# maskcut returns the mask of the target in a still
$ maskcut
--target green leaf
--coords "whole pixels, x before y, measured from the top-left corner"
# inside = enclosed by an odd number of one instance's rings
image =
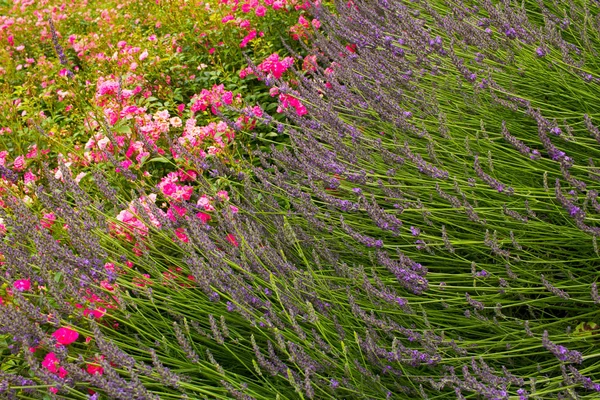
[[[167,163],[171,162],[165,157],[158,157],[148,160],[148,162],[154,162]]]
[[[131,132],[131,128],[127,125],[120,125],[122,126],[118,126],[112,129],[114,130],[114,131],[118,133],[129,133]]]
[[[580,322],[582,323],[578,324],[573,333],[575,337],[576,336],[583,337],[588,337],[598,333],[600,328],[600,326],[597,324],[593,322]]]

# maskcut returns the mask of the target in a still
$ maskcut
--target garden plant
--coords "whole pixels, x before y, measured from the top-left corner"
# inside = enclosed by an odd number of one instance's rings
[[[260,0],[112,0],[66,1],[0,0],[0,398],[28,399],[596,399],[600,397],[599,295],[600,177],[600,64],[600,3],[587,0],[349,0],[340,1]]]

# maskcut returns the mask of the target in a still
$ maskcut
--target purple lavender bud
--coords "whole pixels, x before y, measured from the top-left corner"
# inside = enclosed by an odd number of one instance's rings
[[[507,37],[511,39],[515,39],[517,37],[517,33],[514,28],[510,27],[506,29],[505,30],[504,32]]]
[[[570,216],[574,217],[580,213],[581,209],[581,208],[574,205],[570,205],[569,208],[569,212]]]
[[[538,47],[535,52],[536,52],[536,55],[541,58],[542,57],[544,57],[547,53],[542,47]]]
[[[556,356],[559,360],[572,363],[581,364],[583,360],[581,353],[577,351],[573,350],[569,350],[564,346],[555,344],[549,340],[549,335],[547,331],[544,331],[542,339],[542,345],[549,351]]]
[[[465,297],[469,305],[470,305],[475,308],[475,309],[480,311],[485,309],[483,308],[485,308],[484,304],[476,300],[472,299],[468,293],[465,293]]]
[[[559,136],[562,132],[562,130],[557,126],[555,127],[553,127],[550,131],[550,133],[555,134],[553,135]]]
[[[421,232],[419,228],[412,226],[411,225],[410,230],[412,235],[414,236],[418,236]]]
[[[571,297],[566,292],[560,289],[555,287],[548,282],[545,278],[543,274],[541,276],[541,280],[546,289],[555,295],[566,300],[567,300]]]
[[[229,312],[233,312],[236,308],[234,304],[231,302],[229,301],[225,304],[227,304],[227,309]]]
[[[517,394],[519,395],[519,400],[527,400],[528,398],[527,394],[529,393],[525,390],[526,389],[521,388],[517,390]]]
[[[403,57],[405,53],[404,50],[405,49],[394,47],[392,50],[393,55],[397,57]]]
[[[566,153],[562,151],[555,149],[553,149],[549,151],[549,155],[550,155],[552,160],[557,161],[565,157]]]

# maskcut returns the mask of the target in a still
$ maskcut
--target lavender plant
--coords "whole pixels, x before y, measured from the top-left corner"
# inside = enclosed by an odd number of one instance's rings
[[[289,124],[272,127],[288,130],[290,145],[256,153],[259,167],[188,155],[197,169],[211,172],[191,180],[214,200],[194,194],[166,204],[165,191],[129,174],[115,177],[97,170],[81,184],[59,161],[59,176],[47,169],[32,195],[42,206],[24,203],[7,190],[7,206],[0,213],[5,231],[1,244],[3,278],[0,332],[8,350],[2,354],[1,392],[7,396],[29,398],[51,394],[59,398],[239,398],[243,399],[342,398],[472,398],[495,399],[596,398],[600,387],[596,342],[598,201],[597,132],[595,125],[597,27],[591,23],[599,10],[595,4],[574,1],[563,11],[559,4],[478,1],[474,4],[356,0],[339,2],[335,12],[316,8],[325,34],[316,34],[313,51],[318,64],[310,76],[297,71],[298,87],[272,79],[278,90],[305,105],[307,114],[287,96]],[[228,197],[216,190],[215,180],[227,188]]]
[[[303,118],[290,108],[287,116],[300,128],[289,126],[291,149],[273,149],[270,162],[256,172],[270,194],[278,189],[282,198],[311,199],[313,206],[290,201],[298,220],[292,222],[310,230],[322,226],[317,236],[340,254],[352,254],[350,270],[374,266],[367,279],[385,282],[385,287],[397,289],[409,307],[422,309],[421,330],[462,345],[463,355],[446,353],[435,364],[441,367],[437,379],[411,371],[403,374],[424,396],[445,389],[450,397],[477,394],[483,398],[534,397],[596,396],[591,385],[579,386],[562,365],[597,373],[596,355],[574,327],[587,322],[595,312],[589,286],[595,281],[597,219],[590,205],[598,184],[587,165],[597,154],[594,126],[589,123],[590,104],[596,99],[595,48],[585,21],[598,11],[594,5],[569,3],[568,9],[541,3],[514,4],[487,2],[442,5],[429,2],[339,2],[336,14],[320,14],[327,36],[318,36],[314,50],[320,66],[310,78],[298,74],[299,88],[293,89],[278,81],[279,90],[299,98],[309,111]],[[394,338],[382,335],[368,346],[372,361],[388,362]],[[462,361],[471,358],[516,380],[495,381],[489,374],[471,375],[478,369]],[[362,313],[364,334],[384,326],[373,321],[374,314]],[[551,334],[568,344],[559,349],[548,341]],[[586,36],[586,46],[574,40],[576,35]],[[392,319],[387,312],[371,307],[371,311]],[[527,381],[538,382],[534,389],[525,387]],[[439,342],[427,348],[442,351]]]

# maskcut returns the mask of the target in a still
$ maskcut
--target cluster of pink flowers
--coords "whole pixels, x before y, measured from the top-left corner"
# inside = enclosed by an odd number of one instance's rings
[[[217,155],[224,149],[227,144],[232,142],[236,133],[223,121],[215,122],[211,122],[205,126],[196,126],[196,118],[189,118],[186,122],[182,136],[178,138],[178,143],[186,149],[191,154],[204,159],[207,155]],[[177,159],[178,155],[174,149],[172,149],[173,154]]]
[[[29,185],[37,180],[39,177],[30,170],[31,164],[28,160],[36,159],[41,155],[46,155],[50,150],[47,149],[43,150],[39,150],[37,144],[28,145],[27,154],[16,155],[11,164],[9,152],[5,150],[0,151],[0,166],[9,167],[16,173],[22,173],[23,181],[26,187],[24,189],[25,193],[29,192]],[[8,187],[15,183],[11,182],[4,177],[0,177],[0,182]],[[4,132],[12,132],[9,128],[1,128],[0,131],[4,130]],[[4,207],[4,202],[0,199],[0,207]],[[4,189],[0,187],[0,195],[3,194]]]
[[[266,7],[260,4],[258,0],[248,0],[241,6],[241,11],[245,13],[248,13],[254,10],[255,15],[259,17],[264,17],[266,13],[267,9]]]
[[[294,61],[293,57],[286,57],[280,60],[279,56],[276,52],[268,57],[261,63],[257,66],[258,70],[267,74],[267,76],[271,76],[278,79],[293,65]]]
[[[142,86],[145,82],[145,80],[142,76],[130,73],[122,77],[121,84],[115,76],[99,77],[96,86],[96,91],[95,98],[97,105],[104,108],[109,107],[119,109],[122,102],[130,99],[143,91]],[[148,96],[151,94],[147,92],[143,94]],[[133,86],[133,89],[128,88]]]
[[[68,374],[68,371],[60,365],[60,361],[55,352],[48,352],[45,356],[40,365],[49,372],[56,375],[61,378],[65,378]],[[57,340],[56,346],[66,346],[75,342],[79,338],[79,333],[71,328],[67,327],[61,327],[51,335]],[[97,374],[101,376],[104,372],[103,367],[98,363],[106,357],[102,356],[95,356],[86,366],[86,371],[91,375]],[[53,393],[57,393],[58,389],[54,387],[50,387],[49,390]],[[31,348],[30,351],[35,352],[38,348]],[[90,338],[85,340],[88,342]]]
[[[93,293],[92,294],[88,288],[85,294],[82,295],[83,300],[83,304],[77,302],[74,306],[79,309],[83,309],[83,315],[86,317],[92,317],[97,320],[101,319],[107,313],[108,309],[113,309],[117,307],[114,300],[104,299]],[[117,287],[107,281],[101,281],[100,286],[112,293]],[[106,263],[104,268],[108,271],[115,272],[115,266],[111,263]]]
[[[47,229],[51,229],[55,222],[57,218],[55,214],[52,212],[48,212],[50,213],[45,213],[39,223],[43,226],[42,227]]]
[[[59,366],[59,361],[54,352],[49,352],[45,357],[41,364],[45,369],[54,374],[57,374],[60,378],[64,378],[67,376],[67,372],[64,368]]]
[[[181,127],[183,121],[177,116],[171,116],[168,110],[161,110],[151,114],[147,113],[147,108],[136,105],[135,96],[142,91],[140,84],[144,83],[143,78],[130,74],[120,83],[113,77],[101,77],[98,81],[95,99],[98,106],[102,107],[106,120],[111,126],[122,120],[129,120],[133,119],[133,123],[126,123],[130,126],[124,135],[115,135],[115,140],[118,147],[126,149],[125,154],[128,159],[121,162],[121,169],[127,169],[135,162],[141,164],[154,151],[162,155],[166,151],[156,144],[171,128]],[[116,150],[113,143],[105,136],[104,132],[101,130],[91,136],[85,146],[85,159],[89,162],[102,162],[107,160],[106,151],[115,154]],[[92,131],[98,130],[100,125],[91,115],[87,120],[87,127]],[[135,140],[132,132],[131,125],[135,126],[135,132],[144,136],[146,144],[140,140]],[[119,86],[122,85],[126,87],[136,84],[135,89],[126,89]],[[147,91],[142,94],[147,97],[152,93]],[[177,108],[182,110],[186,105]],[[147,148],[148,144],[152,148]]]
[[[280,79],[287,70],[293,65],[294,61],[293,57],[286,57],[281,59],[277,53],[273,53],[257,66],[257,70],[265,74],[267,79]],[[306,107],[295,97],[288,94],[280,93],[278,87],[271,87],[270,92],[272,97],[279,95],[280,104],[277,110],[280,113],[290,106],[294,108],[298,115],[305,115],[307,111]],[[316,56],[309,56],[308,60],[305,60],[303,68],[314,71],[316,68]],[[242,79],[254,73],[252,67],[246,67],[239,73]],[[262,110],[258,116],[262,116]]]
[[[240,47],[243,48],[247,46],[249,42],[256,38],[258,36],[262,36],[265,34],[262,32],[258,32],[254,29],[253,29],[244,37],[240,43]]]
[[[88,36],[80,37],[77,35],[73,34],[68,37],[68,42],[76,52],[78,57],[82,58],[86,56],[86,53],[90,53],[90,51],[98,47],[95,41],[100,39],[100,35],[97,33],[93,33]]]
[[[97,133],[92,135],[85,145],[85,151],[84,158],[89,162],[93,162],[98,163],[103,162],[107,160],[107,156],[105,152],[107,151],[112,153],[114,151],[114,147],[109,138],[104,135],[104,133]],[[125,142],[125,136],[116,136],[115,138],[118,143],[123,146]]]
[[[149,229],[138,217],[138,212],[133,201],[129,205],[128,209],[123,210],[118,214],[116,218],[122,224],[111,224],[110,227],[111,233],[116,236],[124,238],[127,242],[134,242],[133,234],[143,237],[147,236]],[[153,225],[160,228],[160,223],[157,217],[152,212],[149,205],[149,202],[155,203],[156,199],[156,194],[152,194],[138,199]]]
[[[116,219],[126,226],[115,224],[111,225],[111,230],[114,235],[124,237],[128,241],[132,242],[133,238],[132,234],[134,233],[141,236],[147,236],[148,232],[148,228],[133,212],[128,209],[122,211],[117,215]]]
[[[277,112],[282,112],[290,106],[294,108],[297,114],[301,116],[307,114],[307,110],[305,106],[295,97],[291,95],[281,93],[279,97],[280,104],[277,109]]]
[[[302,14],[299,17],[298,23],[290,28],[290,32],[294,40],[304,39],[308,38],[308,33],[311,29],[311,27],[316,30],[320,28],[321,24],[318,19],[313,19],[309,22]]]
[[[310,1],[306,0],[302,1],[296,0],[221,0],[221,4],[226,5],[230,5],[231,14],[226,15],[220,22],[225,23],[231,21],[235,21],[240,28],[245,29],[247,33],[240,43],[241,49],[245,47],[253,40],[257,37],[262,37],[265,33],[257,31],[252,25],[251,22],[245,19],[237,18],[234,15],[238,10],[246,14],[253,13],[258,17],[264,17],[267,13],[269,7],[274,10],[286,10],[287,6],[293,6],[297,11],[302,9],[307,10],[311,6]],[[317,27],[315,22],[315,28]]]
[[[156,202],[156,193],[138,199],[150,221],[156,227],[160,227],[161,223],[154,212],[158,211],[162,216],[174,221],[179,217],[188,218],[186,208],[181,206],[181,202],[190,200],[193,194],[193,187],[182,183],[193,180],[198,176],[195,171],[180,171],[168,173],[157,185],[161,192],[169,202],[169,209],[165,212],[156,208],[152,210],[148,204]],[[122,238],[128,242],[134,243],[134,234],[142,238],[146,237],[149,233],[149,227],[144,224],[139,217],[136,207],[132,201],[127,209],[121,211],[116,218],[121,224],[114,223],[110,225],[111,232],[114,236]],[[214,201],[212,197],[202,194],[198,199],[196,205],[202,209],[196,215],[202,222],[207,223],[211,220],[210,212],[215,210]],[[106,308],[113,308],[103,303],[103,307],[97,307],[85,310],[84,315],[92,315],[99,319],[106,312]],[[181,241],[187,242],[188,238],[184,228],[177,228],[174,235]],[[227,191],[217,191],[216,197],[223,202],[230,200]],[[99,302],[97,297],[92,296],[85,299],[92,304]],[[102,287],[110,291],[114,289],[112,285],[100,282]],[[232,213],[238,213],[238,208],[232,205],[228,205]],[[134,252],[139,252],[140,243],[135,243]],[[83,308],[82,304],[77,304],[76,308]],[[113,272],[115,266],[110,263]]]
[[[61,378],[65,378],[69,373],[60,365],[60,361],[54,352],[48,352],[41,363],[42,367],[49,371],[50,373],[58,375]],[[51,335],[57,340],[56,346],[66,346],[76,341],[79,336],[79,332],[67,327],[61,327]],[[57,393],[57,388],[49,388],[53,393]],[[36,348],[32,348],[31,351],[35,352]]]
[[[236,103],[241,101],[241,94],[234,97],[233,92],[225,90],[223,84],[219,85],[214,85],[211,90],[203,89],[200,93],[193,96],[191,100],[192,103],[191,110],[194,114],[199,111],[205,111],[209,106],[212,113],[216,115],[218,111],[224,104],[228,105],[232,105],[235,101]]]
[[[158,185],[158,187],[163,195],[167,198],[178,202],[182,201],[186,201],[190,199],[193,193],[193,187],[191,186],[178,184],[180,178],[178,174],[174,172],[170,172],[167,176],[163,177]]]
[[[274,87],[270,89],[270,95],[273,97],[279,95],[279,101],[280,103],[277,109],[277,112],[282,113],[286,109],[291,106],[296,110],[297,114],[301,116],[309,113],[305,106],[301,103],[299,99],[290,94],[280,93],[278,87]]]
[[[69,36],[69,42],[74,50],[78,53],[80,58],[83,57],[89,62],[110,62],[115,64],[120,67],[125,66],[131,71],[135,71],[139,66],[139,64],[148,58],[149,54],[148,50],[143,50],[137,46],[133,46],[122,40],[117,43],[118,50],[110,56],[102,52],[97,52],[86,55],[88,51],[97,47],[94,40],[100,37],[96,34],[91,36],[91,40],[82,38],[78,40],[76,35]],[[151,60],[155,60],[153,57]]]
[[[236,11],[240,8],[242,12],[247,13],[253,10],[261,10],[267,6],[271,7],[274,10],[284,9],[287,5],[292,6],[297,10],[310,8],[310,1],[306,0],[220,0],[220,3],[226,5],[231,5],[231,11]],[[315,3],[320,5],[320,0]]]

